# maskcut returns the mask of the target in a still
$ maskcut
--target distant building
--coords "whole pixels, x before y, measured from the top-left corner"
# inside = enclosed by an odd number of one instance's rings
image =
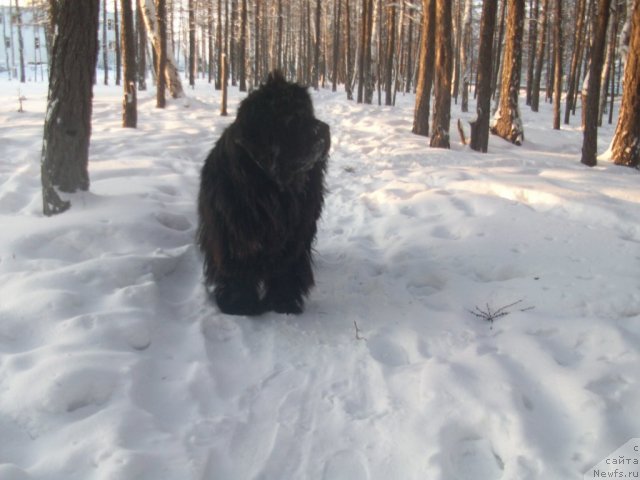
[[[22,7],[18,16],[15,6],[9,6],[1,5],[0,10],[0,35],[4,39],[0,43],[0,78],[20,79],[20,32],[22,37],[22,52],[24,63],[26,81],[47,81],[48,48],[45,30],[48,19],[44,8]],[[115,33],[114,16],[112,12],[107,12],[107,21],[108,65],[110,69],[115,69]],[[103,70],[102,29],[104,24],[101,12],[98,38],[99,42],[98,68]]]

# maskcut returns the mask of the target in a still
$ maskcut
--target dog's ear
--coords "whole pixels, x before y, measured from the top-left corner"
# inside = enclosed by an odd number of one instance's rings
[[[267,84],[282,83],[286,83],[286,80],[283,74],[280,70],[272,70],[268,75],[267,80]]]

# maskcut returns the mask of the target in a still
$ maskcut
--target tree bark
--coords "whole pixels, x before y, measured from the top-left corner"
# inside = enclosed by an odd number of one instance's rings
[[[146,83],[146,48],[147,40],[146,29],[144,23],[141,4],[144,0],[137,0],[136,17],[136,27],[138,36],[137,59],[138,91],[146,91],[147,88]]]
[[[545,57],[548,22],[549,0],[543,0],[541,17],[539,21],[540,26],[537,46],[536,63],[531,95],[531,107],[532,111],[537,112],[539,111],[539,102],[541,83],[541,75]]]
[[[247,43],[247,0],[242,0],[240,16],[240,38],[238,46],[238,56],[239,90],[243,92],[247,91],[246,59],[247,51],[246,47]]]
[[[507,38],[503,62],[503,75],[501,85],[500,103],[495,117],[495,123],[491,128],[492,133],[516,145],[521,145],[524,140],[524,132],[518,104],[518,100],[520,85],[521,58],[525,5],[524,0],[508,0],[509,8],[507,31]]]
[[[396,47],[395,45],[396,29],[396,6],[390,3],[387,8],[387,46],[385,72],[385,105],[389,106],[393,104],[393,92],[394,88],[393,75],[393,64]]]
[[[43,191],[43,213],[48,216],[62,212],[70,207],[70,203],[62,201],[56,191],[71,192],[89,189],[88,158],[91,130],[91,121],[93,90],[98,49],[99,0],[84,0],[80,2],[69,0],[58,0],[53,20],[56,25],[56,33],[53,41],[46,116],[45,120],[41,161],[41,176]]]
[[[554,80],[553,125],[553,129],[559,130],[561,122],[561,102],[563,78],[563,49],[562,26],[562,0],[555,0],[554,36],[554,45],[555,61]]]
[[[597,16],[597,23],[591,51],[591,61],[589,71],[589,77],[586,95],[586,102],[583,106],[585,112],[584,117],[584,123],[583,142],[581,163],[590,166],[594,166],[598,163],[596,158],[597,150],[597,127],[601,76],[603,64],[606,39],[606,34],[610,10],[610,6],[611,0],[600,0]]]
[[[465,0],[462,24],[463,28],[462,37],[462,44],[460,50],[461,78],[461,112],[468,112],[468,95],[471,76],[470,62],[472,51],[471,39],[472,31],[472,0]]]
[[[581,57],[583,48],[583,38],[585,34],[584,29],[585,21],[585,10],[586,0],[578,0],[576,7],[576,18],[574,40],[574,44],[568,80],[565,111],[564,118],[564,123],[568,125],[570,121],[570,116],[573,106],[578,76],[578,71],[579,61]]]
[[[114,46],[116,57],[116,78],[115,83],[118,87],[121,83],[121,72],[122,62],[120,44],[119,18],[118,9],[118,0],[114,0],[114,29],[115,37]]]
[[[430,139],[430,146],[437,148],[450,148],[449,130],[450,130],[452,73],[453,63],[451,30],[452,32],[452,6],[450,0],[436,0],[436,28],[435,32],[436,44],[434,99],[433,129]]]
[[[156,0],[157,4],[157,14],[156,18],[157,24],[157,33],[154,44],[157,55],[156,74],[157,81],[156,104],[157,108],[165,108],[166,104],[165,89],[166,91],[166,76],[162,73],[166,71],[167,57],[167,50],[166,11],[166,0]]]
[[[104,85],[108,85],[108,40],[107,33],[108,29],[107,8],[107,0],[101,0],[103,7],[102,41],[103,60],[104,80]]]
[[[625,68],[621,108],[612,144],[612,158],[615,164],[637,168],[640,164],[640,1],[636,0],[630,15],[632,25],[629,50]]]
[[[423,4],[422,30],[420,46],[420,51],[419,70],[417,83],[416,102],[414,113],[414,118],[412,132],[418,135],[429,136],[429,122],[430,112],[431,92],[434,76],[435,54],[435,12],[436,0],[422,0]]]
[[[195,87],[196,65],[196,49],[195,42],[196,44],[195,10],[194,0],[188,0],[188,31],[189,47],[188,72],[189,84],[191,87]]]
[[[124,86],[123,113],[123,127],[137,128],[137,103],[136,80],[136,45],[134,37],[134,28],[132,4],[132,0],[121,0],[122,21],[121,34],[121,41],[123,54]]]
[[[531,101],[535,62],[535,57],[537,42],[537,37],[539,9],[539,0],[535,0],[535,1],[530,11],[528,51],[528,61],[526,89],[526,105],[531,105]]]
[[[488,148],[488,142],[490,118],[491,98],[492,67],[493,63],[492,51],[493,49],[493,39],[495,28],[497,8],[497,0],[484,0],[481,20],[480,33],[480,41],[478,58],[477,87],[477,117],[475,121],[471,123],[471,134],[470,147],[474,150],[482,152],[487,152]]]
[[[161,45],[166,46],[164,47],[166,58],[163,79],[165,86],[168,86],[172,98],[184,97],[184,92],[173,54],[172,49],[169,49],[167,43],[167,35],[166,12],[164,22],[164,41],[160,41],[159,11],[156,15],[156,6],[155,1],[162,2],[166,10],[166,0],[141,0],[143,4],[142,12],[147,32],[153,40],[153,47],[157,57],[160,55],[159,50]]]

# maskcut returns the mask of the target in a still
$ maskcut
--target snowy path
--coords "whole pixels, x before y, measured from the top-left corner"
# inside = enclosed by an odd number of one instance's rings
[[[72,196],[72,210],[52,219],[41,218],[39,159],[45,88],[31,84],[25,114],[14,113],[12,95],[4,93],[0,116],[0,220],[4,229],[0,239],[0,480],[76,480],[400,479],[485,480],[582,479],[583,472],[632,437],[640,437],[640,276],[639,172],[608,165],[589,170],[578,163],[581,133],[575,129],[552,132],[549,112],[525,115],[526,143],[521,149],[492,138],[490,156],[471,152],[454,141],[453,151],[429,150],[426,139],[411,135],[412,97],[399,97],[399,108],[359,106],[327,91],[315,95],[317,116],[331,124],[333,144],[326,205],[317,242],[316,281],[303,316],[268,314],[256,319],[227,317],[207,301],[201,285],[201,261],[193,244],[196,222],[195,205],[201,161],[230,118],[221,119],[206,85],[199,85],[187,105],[175,101],[165,112],[154,110],[152,96],[143,96],[138,131],[120,129],[119,94],[115,88],[97,87],[90,168],[91,192]],[[469,313],[474,307],[495,309],[522,300],[491,325]],[[600,144],[605,146],[611,127],[604,129]]]

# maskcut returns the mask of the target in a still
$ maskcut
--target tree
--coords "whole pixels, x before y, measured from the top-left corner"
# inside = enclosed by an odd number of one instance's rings
[[[524,140],[524,132],[518,104],[518,100],[520,85],[520,79],[523,31],[525,7],[524,0],[508,0],[509,8],[507,26],[507,37],[503,63],[503,73],[501,85],[500,103],[495,118],[495,123],[491,128],[492,133],[520,146]]]
[[[554,37],[555,66],[554,77],[553,128],[559,131],[561,120],[561,100],[562,92],[563,70],[563,50],[562,27],[562,0],[555,0],[555,8],[554,29],[553,33]]]
[[[159,57],[161,48],[164,45],[165,64],[164,75],[158,75],[158,81],[160,76],[164,76],[165,87],[168,86],[170,93],[173,98],[184,97],[184,92],[173,54],[173,50],[167,47],[167,33],[166,0],[142,0],[142,13],[147,32],[152,39],[152,43],[156,56]],[[156,13],[156,9],[160,7],[156,7],[156,2],[161,3],[165,11],[162,23],[164,31],[164,40],[160,40],[160,12]],[[156,74],[158,74],[157,67]]]
[[[625,68],[621,108],[612,144],[612,158],[615,164],[637,168],[640,164],[640,0],[635,0],[630,16],[632,26],[627,60]]]
[[[132,4],[132,0],[121,0],[122,21],[121,36],[121,41],[123,54],[124,80],[123,119],[123,127],[137,128],[137,103],[136,80],[136,45],[134,35],[134,28]]]
[[[122,62],[121,57],[120,42],[118,41],[120,37],[119,26],[118,0],[114,0],[114,27],[115,39],[114,46],[116,57],[116,77],[115,84],[119,86],[121,82],[121,64]]]
[[[526,105],[531,105],[531,101],[533,82],[535,63],[535,57],[537,42],[537,33],[539,10],[539,0],[535,0],[532,6],[530,2],[528,44],[528,64],[527,71],[526,94]]]
[[[188,71],[189,85],[194,88],[195,85],[195,72],[196,68],[195,61],[196,52],[195,39],[196,34],[195,19],[195,9],[194,0],[188,0],[188,18],[189,36],[188,34],[189,42],[189,56],[188,60],[189,62]]]
[[[436,0],[422,0],[423,5],[422,30],[420,49],[419,71],[418,76],[413,126],[412,133],[420,135],[429,136],[429,125],[431,90],[434,76],[435,54],[435,12]]]
[[[564,124],[569,124],[570,116],[573,105],[578,79],[578,73],[579,63],[584,45],[583,39],[585,34],[584,30],[585,24],[585,14],[586,0],[578,0],[576,6],[576,20],[574,38],[574,42],[567,88],[566,103],[564,119]]]
[[[497,0],[484,0],[481,21],[480,32],[479,61],[477,76],[477,117],[475,121],[471,123],[471,136],[470,145],[473,150],[487,152],[488,148],[491,96],[493,38],[495,27],[497,8]]]
[[[247,31],[247,0],[242,0],[241,4],[240,25],[240,38],[238,46],[239,53],[238,57],[239,67],[239,90],[243,92],[247,90],[246,75]]]
[[[102,12],[103,16],[102,31],[102,47],[103,59],[104,81],[104,85],[108,85],[108,45],[107,34],[108,28],[107,5],[107,0],[102,0]]]
[[[19,58],[20,68],[20,82],[25,84],[26,78],[25,72],[24,49],[24,43],[22,31],[22,19],[21,10],[19,5],[18,0],[15,0],[16,14],[18,37]]]
[[[450,148],[449,134],[451,110],[452,56],[452,40],[451,36],[452,24],[452,6],[450,0],[436,0],[436,28],[435,32],[436,44],[434,100],[433,128],[430,140],[430,146],[440,148]]]
[[[472,0],[465,0],[464,5],[464,12],[462,22],[463,27],[462,38],[462,43],[460,49],[460,59],[462,78],[460,86],[461,90],[461,112],[468,112],[468,98],[469,86],[471,79],[470,59],[472,55],[472,42],[471,38],[472,34]]]
[[[157,4],[156,6],[157,12],[156,20],[158,25],[157,30],[157,34],[155,37],[155,48],[157,56],[155,68],[156,72],[157,81],[156,104],[157,108],[165,108],[166,104],[165,90],[166,88],[166,78],[164,74],[167,64],[167,35],[166,22],[167,18],[166,11],[166,0],[156,0]]]
[[[50,64],[47,108],[45,120],[41,161],[41,178],[43,190],[43,213],[48,216],[66,211],[70,206],[69,201],[62,201],[55,188],[63,192],[72,192],[89,189],[88,158],[91,129],[92,102],[98,46],[99,0],[58,0],[52,12],[52,20],[56,26],[56,31],[53,41],[52,56]]]
[[[538,113],[539,107],[539,103],[541,80],[541,75],[545,57],[548,20],[549,0],[543,0],[541,17],[539,20],[540,29],[537,44],[537,49],[535,65],[535,70],[533,80],[531,96],[531,110]]]
[[[394,87],[393,76],[393,64],[395,52],[396,22],[396,8],[394,4],[390,4],[386,7],[388,12],[387,19],[387,30],[388,34],[387,39],[387,46],[385,72],[385,105],[389,106],[393,104],[393,91]]]
[[[595,33],[591,50],[591,57],[588,82],[586,96],[586,101],[583,106],[584,112],[584,123],[583,142],[581,163],[591,167],[597,164],[596,156],[597,150],[597,128],[601,77],[604,58],[604,53],[606,38],[607,26],[609,18],[611,0],[600,0],[597,15]]]
[[[146,48],[147,40],[146,31],[142,14],[142,8],[141,3],[145,0],[136,0],[136,29],[138,34],[137,43],[138,41],[137,52],[137,62],[136,62],[138,78],[138,90],[143,91],[147,90],[146,83]]]
[[[321,0],[316,0],[315,24],[315,28],[314,57],[313,70],[312,83],[315,90],[319,89],[320,64],[321,34]]]

